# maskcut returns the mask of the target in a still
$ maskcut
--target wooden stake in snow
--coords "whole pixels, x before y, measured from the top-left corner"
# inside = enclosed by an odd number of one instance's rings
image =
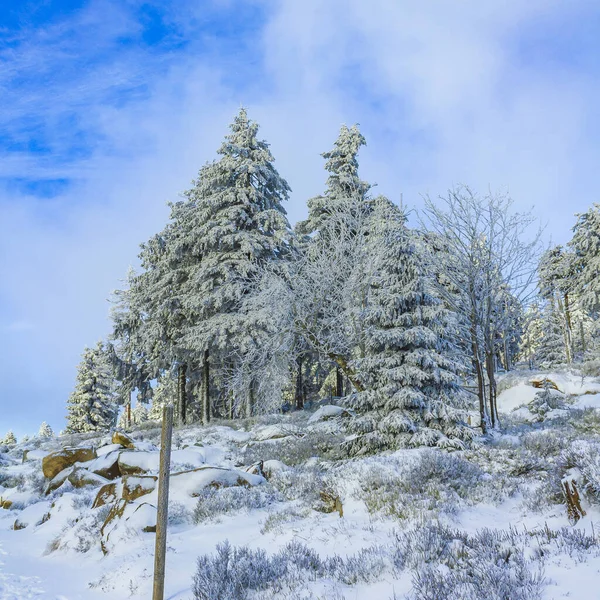
[[[169,481],[171,447],[173,420],[173,405],[164,405],[163,412],[158,488],[158,505],[155,550],[154,580],[153,591],[153,600],[164,600],[164,589],[168,509]]]

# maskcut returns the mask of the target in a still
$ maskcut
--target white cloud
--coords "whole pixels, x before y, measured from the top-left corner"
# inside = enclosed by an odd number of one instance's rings
[[[81,351],[109,330],[107,297],[136,258],[138,244],[162,227],[168,214],[165,202],[187,188],[203,162],[212,159],[240,102],[262,124],[261,133],[270,141],[280,170],[294,191],[288,214],[293,222],[305,215],[305,199],[320,192],[326,177],[320,153],[330,148],[342,123],[360,122],[369,144],[361,156],[363,178],[379,183],[379,190],[397,201],[401,191],[407,204],[420,204],[420,193],[439,194],[457,181],[480,188],[508,186],[520,207],[537,205],[559,242],[566,240],[574,213],[598,198],[599,184],[592,174],[598,158],[598,145],[590,130],[599,100],[595,74],[574,70],[532,69],[516,52],[520,34],[540,18],[545,23],[560,20],[566,11],[592,10],[588,4],[548,2],[479,3],[412,2],[292,0],[271,5],[267,21],[252,41],[264,50],[264,64],[248,63],[244,87],[232,87],[226,63],[198,52],[192,29],[185,30],[191,46],[174,56],[153,57],[133,47],[83,72],[68,70],[69,53],[96,42],[107,52],[122,33],[137,25],[119,3],[95,4],[69,22],[36,32],[13,52],[13,69],[0,77],[3,90],[22,69],[40,73],[39,86],[25,86],[22,97],[12,88],[10,106],[3,108],[0,125],[16,134],[23,115],[42,114],[58,154],[68,148],[71,139],[61,131],[61,114],[72,111],[94,135],[93,153],[65,166],[46,156],[10,153],[0,160],[0,176],[74,177],[78,182],[58,199],[36,202],[12,192],[0,192],[0,256],[11,257],[0,266],[0,297],[4,322],[35,322],[34,330],[6,332],[11,342],[0,351],[0,402],[11,427],[32,431],[45,419],[58,431]],[[143,84],[143,93],[120,106],[103,101],[112,88],[133,82]],[[161,61],[158,69],[149,68],[153,59]],[[64,76],[53,72],[61,66],[66,69]],[[75,43],[65,37],[75,32]]]

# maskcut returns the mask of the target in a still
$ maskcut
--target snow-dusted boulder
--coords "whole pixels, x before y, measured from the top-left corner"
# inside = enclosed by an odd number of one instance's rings
[[[333,405],[325,405],[321,407],[309,418],[308,423],[310,424],[338,417],[348,417],[353,416],[353,412],[345,408]]]
[[[304,435],[304,431],[295,425],[287,424],[273,424],[260,428],[255,432],[254,439],[258,441],[263,441],[282,438],[290,436],[300,437]]]
[[[109,482],[107,479],[101,476],[91,472],[84,468],[80,467],[75,467],[68,477],[68,481],[76,488],[80,488],[90,486],[102,486]]]
[[[120,545],[129,543],[132,536],[139,535],[148,532],[156,532],[157,511],[154,505],[147,503],[129,503],[124,500],[120,500],[113,507],[101,529],[101,548],[104,554],[108,554]]]
[[[121,476],[121,471],[118,463],[120,452],[115,451],[99,456],[95,459],[84,465],[89,471],[109,480],[115,479]]]
[[[248,487],[256,485],[260,485],[266,482],[264,477],[247,473],[239,470],[214,467],[204,467],[201,468],[174,474],[170,476],[170,493],[175,497],[179,495],[195,497],[199,494],[201,490],[209,486],[215,488],[237,486],[244,486]]]
[[[290,469],[290,467],[284,463],[278,460],[268,460],[263,462],[263,472],[266,478],[269,479],[271,478],[273,474],[285,471]]]
[[[48,479],[52,479],[66,468],[71,466],[78,462],[86,462],[94,459],[98,456],[93,448],[84,447],[82,448],[65,448],[59,451],[50,453],[43,458],[42,463],[42,469],[44,476]]]
[[[12,528],[16,530],[27,528],[26,527],[38,525],[48,520],[49,518],[50,503],[46,501],[42,501],[33,504],[27,507],[20,512],[17,519]]]
[[[128,501],[132,501],[144,495],[151,493],[157,486],[157,476],[143,476],[131,475],[123,477],[122,498]]]
[[[121,495],[122,486],[121,482],[112,482],[106,484],[99,490],[92,506],[92,508],[97,508],[115,502]]]
[[[152,471],[158,471],[159,467],[160,455],[159,451],[149,452],[124,451],[119,454],[118,461],[119,468],[122,475],[131,475],[146,474]]]
[[[133,449],[135,443],[133,439],[128,435],[123,432],[115,431],[112,437],[112,444],[118,444],[124,448]]]
[[[34,449],[29,450],[24,450],[22,462],[24,463],[28,461],[35,460],[39,460],[44,458],[49,452],[41,450]]]
[[[114,444],[110,443],[110,444],[105,445],[97,449],[97,456],[100,457],[111,453],[123,449],[123,446],[120,444]]]

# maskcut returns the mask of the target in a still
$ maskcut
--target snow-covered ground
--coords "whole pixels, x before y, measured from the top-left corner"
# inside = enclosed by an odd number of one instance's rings
[[[600,562],[600,441],[600,384],[572,373],[508,374],[498,399],[504,430],[468,449],[451,453],[437,449],[409,449],[349,460],[340,455],[345,421],[353,415],[337,408],[200,427],[187,427],[174,432],[165,598],[173,600],[245,598],[416,599],[443,598],[596,599]],[[26,442],[0,452],[0,518],[0,599],[54,599],[58,600],[150,598],[152,584],[156,490],[159,429],[149,427],[132,432],[133,443],[112,444],[111,437],[76,436]],[[65,446],[93,449],[98,460],[83,459],[63,470],[58,461],[50,478],[43,476],[43,458]],[[569,521],[560,481],[569,475],[578,483],[586,515],[575,524]],[[557,408],[540,407],[532,381],[546,377],[556,385]],[[245,592],[235,588],[236,576],[259,571],[262,582],[247,583]],[[229,552],[231,573],[214,567],[226,563]],[[193,577],[198,570],[198,592],[195,597]]]

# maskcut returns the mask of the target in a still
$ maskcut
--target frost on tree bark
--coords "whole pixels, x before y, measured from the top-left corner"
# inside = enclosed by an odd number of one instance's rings
[[[178,366],[178,420],[180,427],[186,423],[187,397],[186,387],[187,381],[187,365],[184,363]]]
[[[209,350],[205,349],[204,353],[202,371],[202,422],[205,426],[209,423],[211,410],[210,403],[210,375],[209,354]]]
[[[303,381],[303,356],[298,356],[296,360],[297,366],[297,370],[295,392],[295,406],[297,410],[303,409],[304,405],[304,401],[303,394],[304,390]]]

